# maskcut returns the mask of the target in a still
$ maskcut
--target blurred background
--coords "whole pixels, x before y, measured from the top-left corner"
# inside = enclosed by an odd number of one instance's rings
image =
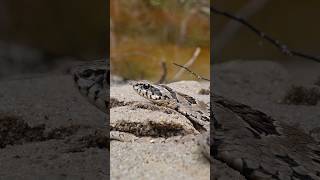
[[[90,105],[88,96],[82,97],[76,85],[85,85],[82,80],[73,83],[76,79],[71,74],[72,70],[79,68],[79,64],[91,64],[92,60],[100,59],[106,56],[109,49],[108,28],[109,24],[107,0],[101,0],[43,0],[22,1],[14,0],[0,0],[0,162],[1,166],[0,171],[1,179],[107,179],[109,166],[107,148],[109,143],[105,134],[100,138],[97,132],[106,128],[107,115],[91,104]],[[76,153],[63,151],[78,143],[79,139],[86,141],[89,136],[100,141],[86,150],[82,150]],[[59,134],[57,139],[54,134]],[[82,71],[86,68],[82,66]]]
[[[76,0],[62,1],[64,0],[46,1],[37,0],[31,1],[5,0],[0,0],[0,78],[23,73],[43,73],[51,71],[73,59],[80,60],[90,60],[100,58],[104,56],[108,45],[107,32],[108,21],[106,9],[108,9],[106,0],[94,0],[89,2],[84,0]]]
[[[122,77],[126,79],[146,79],[156,81],[162,76],[164,70],[163,65],[165,64],[167,71],[167,75],[166,80],[173,80],[175,74],[181,69],[171,63],[174,62],[183,65],[189,61],[194,55],[194,61],[189,68],[205,77],[209,77],[210,71],[209,65],[210,63],[210,23],[209,0],[114,0],[110,2],[110,19],[111,33],[110,31],[111,43],[111,73]],[[195,79],[190,73],[185,73],[178,79]]]
[[[313,55],[318,56],[319,54],[320,25],[314,22],[320,15],[318,8],[320,6],[320,2],[316,0],[303,1],[297,1],[283,0],[279,1],[275,0],[261,0],[257,1],[253,0],[245,0],[229,1],[217,0],[212,4],[217,8],[242,17],[256,27],[277,40],[289,46],[289,48]],[[236,58],[250,60],[263,59],[274,60],[281,62],[290,60],[309,61],[303,59],[287,56],[279,52],[279,50],[255,34],[247,28],[225,17],[213,13],[214,23],[214,46],[213,51],[215,62],[221,62],[231,60]]]

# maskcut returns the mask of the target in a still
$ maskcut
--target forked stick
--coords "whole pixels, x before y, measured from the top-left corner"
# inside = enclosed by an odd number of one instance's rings
[[[184,66],[181,66],[184,67],[184,68],[180,69],[176,74],[173,79],[173,81],[175,81],[180,78],[180,76],[184,73],[186,69],[185,68],[189,68],[195,61],[199,55],[201,51],[202,50],[198,47],[197,47],[193,54],[193,55],[187,62]],[[176,65],[175,62],[174,64]],[[179,66],[181,67],[180,65]]]

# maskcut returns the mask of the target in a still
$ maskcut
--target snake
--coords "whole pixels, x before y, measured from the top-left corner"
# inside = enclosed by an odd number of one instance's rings
[[[76,87],[79,91],[81,95],[85,97],[89,102],[103,112],[108,113],[109,102],[107,98],[107,94],[109,90],[110,82],[108,70],[109,70],[107,60],[94,60],[96,61],[91,61],[87,63],[83,63],[74,67],[71,71],[73,78],[74,83]]]
[[[135,82],[131,82],[132,85],[135,92],[139,95],[159,106],[164,106],[174,110],[186,117],[193,125],[197,130],[201,132],[205,132],[209,131],[210,121],[210,114],[209,107],[205,103],[185,94],[175,91],[171,88],[164,84],[153,84],[147,81],[139,81]]]
[[[320,144],[302,130],[271,117],[264,113],[249,106],[226,98],[215,94],[211,92],[210,97],[210,108],[204,103],[188,95],[176,91],[164,84],[156,84],[146,81],[133,81],[131,84],[134,91],[151,102],[159,106],[164,106],[174,110],[186,117],[202,135],[198,140],[201,150],[205,156],[210,161],[213,168],[211,179],[242,179],[257,180],[264,179],[287,180],[320,180]],[[107,94],[110,86],[110,78],[108,66],[104,65],[96,66],[100,63],[93,63],[93,65],[87,65],[81,66],[73,72],[73,79],[80,93],[88,99],[88,101],[105,113],[108,113],[109,102]],[[229,172],[237,172],[239,176],[234,176]],[[219,167],[224,167],[227,171],[222,171]]]

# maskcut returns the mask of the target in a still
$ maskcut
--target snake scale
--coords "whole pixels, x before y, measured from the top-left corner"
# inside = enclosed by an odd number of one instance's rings
[[[103,112],[107,113],[107,111],[109,103],[107,99],[107,91],[109,90],[110,82],[108,70],[109,69],[106,64],[105,61],[97,60],[99,61],[88,62],[90,63],[84,63],[75,67],[72,71],[73,79],[75,83],[75,84],[79,91],[88,101],[99,109]]]
[[[319,143],[301,130],[274,119],[263,113],[248,106],[211,93],[211,109],[210,113],[205,105],[197,101],[192,97],[186,95],[175,91],[166,85],[154,84],[144,81],[133,83],[133,90],[143,97],[149,100],[159,106],[165,106],[174,110],[187,117],[198,130],[203,133],[203,138],[198,139],[200,146],[204,154],[211,160],[213,167],[213,171],[211,175],[211,179],[255,179],[296,180],[320,180],[320,150]],[[109,102],[106,95],[108,92],[110,83],[109,76],[109,70],[105,65],[101,66],[93,65],[82,66],[73,72],[74,80],[80,92],[93,104],[106,113]],[[227,172],[222,172],[221,165],[227,168]],[[228,173],[232,171],[239,174],[238,176]],[[212,128],[209,134],[210,116]]]

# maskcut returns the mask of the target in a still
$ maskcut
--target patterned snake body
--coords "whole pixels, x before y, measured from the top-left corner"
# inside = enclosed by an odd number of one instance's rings
[[[88,99],[88,101],[102,111],[106,113],[107,111],[108,104],[109,104],[106,98],[107,98],[108,82],[109,79],[106,66],[105,67],[105,62],[101,61],[94,61],[94,63],[86,64],[80,65],[82,66],[78,66],[72,71],[74,81],[76,86],[82,95]]]
[[[147,81],[142,81],[133,83],[133,89],[141,96],[147,99],[160,106],[165,106],[174,110],[178,112],[188,118],[196,129],[201,132],[209,130],[210,121],[209,108],[204,102],[198,101],[194,98],[185,94],[180,93],[175,91],[171,88],[167,86],[162,84],[156,85],[151,83]]]

